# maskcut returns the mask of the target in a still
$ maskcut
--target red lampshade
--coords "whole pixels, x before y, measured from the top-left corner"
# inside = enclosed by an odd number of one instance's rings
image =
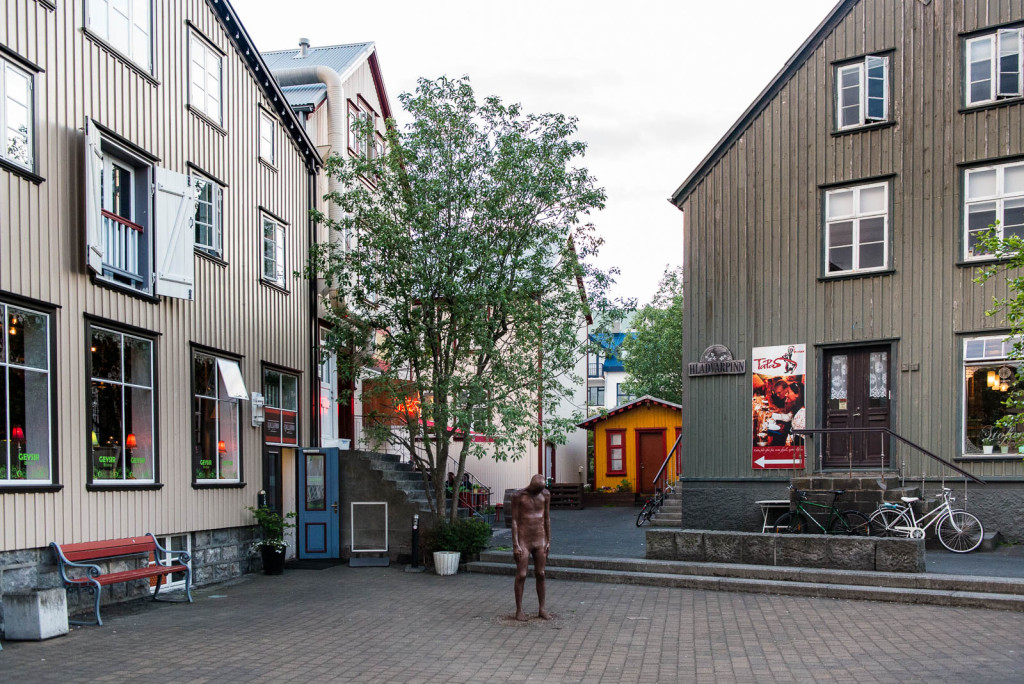
[[[17,425],[12,428],[12,440],[17,441],[24,441],[25,437],[22,427]]]
[[[126,438],[126,447],[133,449],[137,447],[137,442],[136,437],[134,433],[129,433]]]
[[[221,453],[226,453],[227,449],[226,444],[224,440],[220,440],[218,443],[218,452]]]

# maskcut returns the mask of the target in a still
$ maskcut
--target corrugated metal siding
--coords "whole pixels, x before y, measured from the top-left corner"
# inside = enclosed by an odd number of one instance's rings
[[[259,89],[204,1],[155,4],[155,85],[82,32],[83,2],[61,1],[54,12],[27,0],[11,0],[0,20],[0,41],[46,70],[36,80],[38,173],[47,180],[39,186],[0,170],[0,289],[60,305],[55,318],[59,473],[63,489],[57,493],[0,493],[0,550],[43,546],[50,541],[80,541],[147,532],[166,533],[250,524],[243,506],[254,503],[261,481],[260,430],[251,427],[248,407],[241,410],[244,489],[195,490],[191,487],[190,426],[190,342],[244,356],[240,366],[249,391],[261,391],[261,361],[301,370],[302,439],[309,438],[309,330],[306,282],[289,275],[300,267],[308,248],[307,175],[300,154],[278,125],[276,170],[257,162]],[[227,183],[224,200],[225,267],[196,256],[196,302],[164,298],[158,305],[91,284],[84,267],[82,128],[90,116],[160,159],[159,165],[183,173],[190,161]],[[156,353],[160,491],[86,492],[85,313],[157,332]],[[224,52],[223,133],[187,111],[187,19]],[[287,220],[288,295],[260,284],[260,205]]]
[[[958,453],[961,391],[960,333],[998,329],[998,321],[983,315],[995,296],[1005,295],[1005,288],[994,283],[981,287],[972,282],[976,269],[959,267],[961,222],[960,163],[994,157],[1024,154],[1024,106],[1018,104],[960,114],[963,55],[959,33],[1024,18],[1024,6],[1019,1],[953,0],[913,1],[861,0],[853,8],[716,164],[709,168],[684,201],[687,305],[683,361],[694,361],[710,343],[726,344],[738,359],[750,359],[752,347],[794,343],[808,344],[807,404],[815,425],[820,423],[819,374],[817,344],[894,340],[892,427],[898,432],[949,459]],[[890,174],[892,274],[818,283],[822,268],[822,184],[849,181]],[[751,389],[748,375],[685,378],[685,476],[707,478],[768,478],[789,476],[787,471],[765,473],[752,470],[748,429]],[[895,126],[833,136],[833,61],[891,49],[891,111]],[[1024,477],[1020,462],[970,463],[970,469],[981,476]],[[908,473],[938,475],[938,471],[913,452],[906,451]],[[899,372],[899,363],[920,363],[919,372]]]

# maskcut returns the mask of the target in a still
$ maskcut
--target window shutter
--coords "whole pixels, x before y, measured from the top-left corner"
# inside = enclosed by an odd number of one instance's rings
[[[866,121],[885,121],[887,117],[887,58],[883,57],[870,56],[866,58],[866,79],[867,83],[866,92]]]
[[[85,219],[87,262],[89,269],[97,273],[101,273],[105,254],[102,232],[102,224],[101,209],[102,205],[101,190],[101,177],[103,165],[100,134],[90,119],[86,119],[85,140]]]
[[[1022,94],[1021,87],[1021,29],[1011,29],[998,31],[998,56],[997,69],[998,77],[997,96],[1018,96]]]
[[[155,226],[154,230],[156,275],[155,292],[159,295],[193,300],[194,278],[193,235],[193,223],[196,205],[196,197],[189,177],[157,166],[155,172]]]

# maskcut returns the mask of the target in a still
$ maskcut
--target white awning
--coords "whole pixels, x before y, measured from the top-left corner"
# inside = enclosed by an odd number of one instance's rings
[[[236,399],[247,400],[249,397],[238,363],[233,360],[218,358],[217,362],[220,375],[229,396]]]

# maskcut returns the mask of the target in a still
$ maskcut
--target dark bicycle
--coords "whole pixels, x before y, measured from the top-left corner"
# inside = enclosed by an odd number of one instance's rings
[[[668,494],[672,492],[672,488],[669,486],[665,492],[660,488],[656,488],[655,495],[646,500],[636,520],[636,526],[641,527],[650,522],[653,516],[657,514],[666,499]]]
[[[867,516],[858,511],[850,509],[840,511],[835,505],[839,497],[845,494],[846,490],[832,490],[828,492],[834,495],[831,504],[823,504],[807,500],[807,492],[798,490],[790,486],[793,495],[790,500],[795,502],[795,509],[779,517],[775,524],[775,532],[796,534],[813,533],[861,536],[871,536],[871,525]],[[810,511],[810,507],[827,511],[827,518],[824,525],[818,521]]]

